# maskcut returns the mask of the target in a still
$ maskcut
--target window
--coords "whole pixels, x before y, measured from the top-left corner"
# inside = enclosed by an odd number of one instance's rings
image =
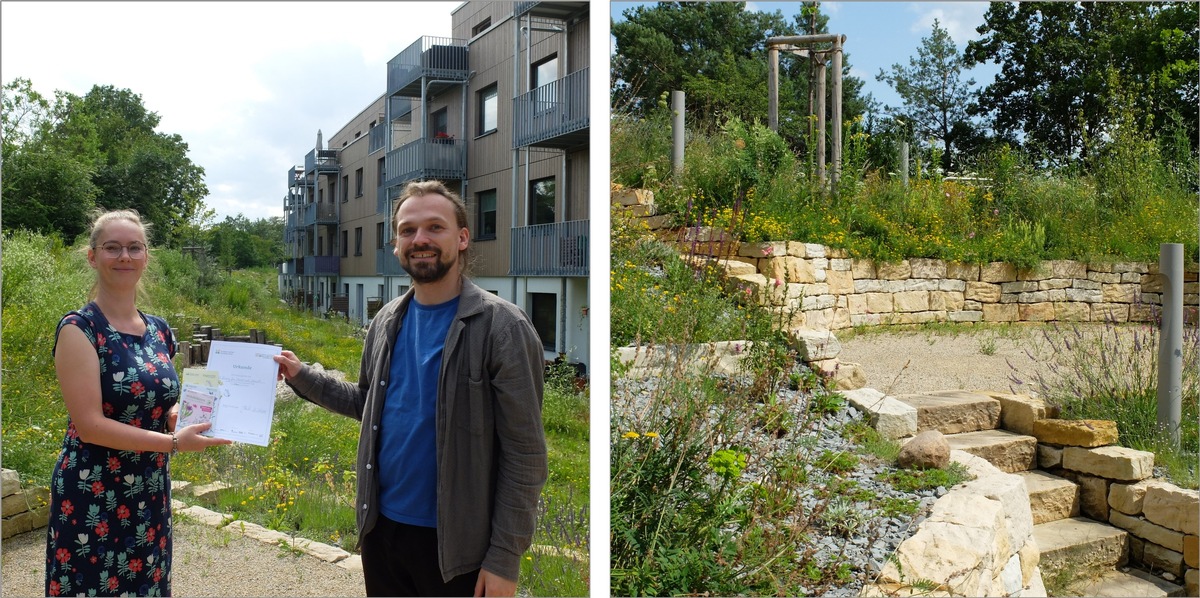
[[[543,178],[530,182],[530,201],[529,206],[530,210],[528,223],[532,225],[541,224],[547,224],[555,222],[555,186],[554,177]]]
[[[364,193],[364,171],[361,167],[356,170],[355,175],[355,183],[356,193],[355,197],[362,197]]]
[[[362,227],[355,227],[355,256],[362,256]]]
[[[376,237],[377,241],[376,246],[377,249],[382,249],[384,246],[384,237],[385,231],[384,226],[384,222],[380,222],[376,223]],[[382,288],[380,291],[380,295],[382,295]]]
[[[491,20],[490,16],[479,23],[472,27],[471,37],[474,37],[486,30],[491,26]]]
[[[386,177],[385,170],[385,157],[379,157],[377,164],[377,168],[378,176],[377,187],[383,187],[385,182]]]
[[[536,102],[535,109],[535,114],[552,109],[556,98],[557,86],[541,87],[558,80],[558,69],[557,56],[553,55],[531,66],[530,81],[530,90],[536,90],[535,97]]]
[[[317,193],[317,203],[323,203],[324,201],[324,189],[322,188],[318,188]]]
[[[342,249],[341,253],[342,257],[346,257],[349,255],[348,250],[348,231],[342,230]]]
[[[478,92],[478,112],[479,116],[478,121],[478,135],[482,135],[497,130],[498,122],[498,89],[496,83]]]
[[[349,179],[348,175],[344,175],[342,179],[341,200],[343,203],[348,201],[348,189]]]
[[[496,202],[497,198],[496,189],[484,191],[477,194],[478,208],[478,221],[476,238],[480,240],[495,239],[497,231],[496,227],[497,223],[497,209]]]
[[[452,139],[449,133],[448,112],[448,108],[443,108],[431,114],[431,119],[430,138],[435,139]]]
[[[529,293],[530,318],[542,342],[544,350],[551,351],[556,351],[556,328],[557,296],[552,293]]]

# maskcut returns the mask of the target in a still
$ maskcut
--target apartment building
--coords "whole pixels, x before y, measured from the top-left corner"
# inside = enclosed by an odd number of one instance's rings
[[[547,360],[564,354],[570,363],[589,364],[588,346],[589,18],[588,2],[508,2],[468,1],[453,10],[451,38],[423,36],[387,62],[382,95],[325,140],[321,131],[303,163],[288,170],[284,201],[289,259],[281,266],[280,296],[314,313],[336,313],[366,325],[381,305],[408,291],[411,281],[391,252],[392,231],[389,223],[395,200],[407,181],[441,179],[465,199],[471,221],[470,276],[478,285],[518,305],[529,314],[542,339]]]

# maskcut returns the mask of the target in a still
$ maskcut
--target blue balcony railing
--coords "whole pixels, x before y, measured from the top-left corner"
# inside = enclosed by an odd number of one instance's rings
[[[334,224],[338,222],[337,205],[334,203],[314,203],[304,206],[302,225],[306,226],[314,224]]]
[[[513,228],[509,276],[559,276],[582,277],[588,276],[589,251],[588,220],[581,220]]]
[[[340,258],[337,256],[305,256],[303,259],[303,269],[301,273],[305,275],[336,275],[340,274]]]
[[[399,95],[409,97],[420,97],[422,76],[432,80],[457,82],[466,81],[469,73],[467,41],[442,37],[425,36],[420,38],[387,63],[387,92],[389,96]],[[445,84],[439,83],[433,86],[438,87]],[[437,88],[429,90],[436,93]]]
[[[585,68],[523,94],[514,100],[514,112],[513,147],[538,146],[568,149],[587,144],[590,124],[589,107],[589,86],[588,79],[589,69]]]
[[[307,154],[305,158],[305,173],[320,172],[334,172],[338,171],[340,167],[338,163],[338,151],[334,149],[314,149]]]
[[[465,177],[465,144],[462,140],[446,139],[419,139],[387,153],[385,161],[385,186],[398,185],[411,180],[422,179],[460,179]]]
[[[393,254],[391,245],[376,249],[376,271],[377,275],[389,276],[404,275],[407,273],[401,268],[397,257]]]

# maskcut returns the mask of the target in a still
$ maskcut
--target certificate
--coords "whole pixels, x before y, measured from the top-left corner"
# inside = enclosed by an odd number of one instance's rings
[[[268,445],[272,423],[279,365],[271,358],[281,353],[281,348],[271,345],[222,341],[211,341],[207,369],[217,373],[220,381],[220,393],[209,436],[262,446]]]

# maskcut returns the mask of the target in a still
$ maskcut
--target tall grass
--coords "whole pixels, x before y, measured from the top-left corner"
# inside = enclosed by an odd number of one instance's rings
[[[216,495],[214,509],[285,532],[354,550],[357,540],[353,502],[359,423],[287,395],[277,401],[270,443],[266,447],[238,444],[197,453],[181,453],[171,462],[174,479],[200,484],[221,481],[230,486]],[[93,275],[79,247],[66,247],[53,237],[17,232],[3,237],[2,390],[2,456],[5,467],[16,469],[27,483],[46,485],[61,445],[66,419],[50,353],[56,323],[66,312],[84,305]],[[357,375],[363,344],[363,329],[339,319],[325,319],[292,310],[277,298],[276,273],[270,269],[228,272],[202,266],[175,251],[155,248],[145,278],[143,311],[165,317],[183,340],[190,336],[192,323],[212,324],[233,335],[257,328],[307,362],[320,362],[325,368]],[[586,563],[580,564],[579,553],[586,555],[588,478],[588,392],[560,373],[549,376],[544,411],[551,465],[535,542],[556,550],[530,553],[522,590],[537,595],[586,595]]]

